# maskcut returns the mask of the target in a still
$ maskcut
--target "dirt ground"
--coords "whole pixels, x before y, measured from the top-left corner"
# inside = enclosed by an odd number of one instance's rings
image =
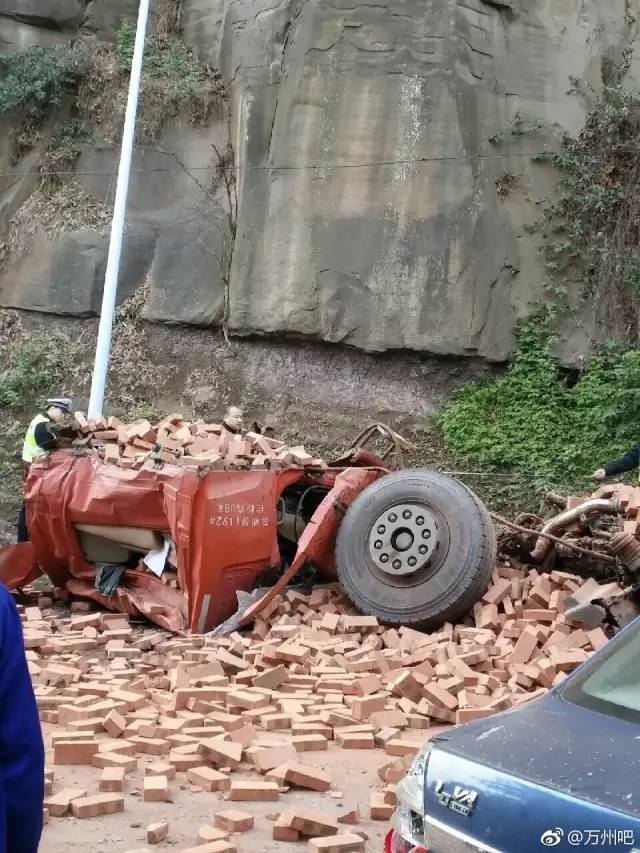
[[[298,760],[303,764],[325,771],[331,780],[331,789],[323,794],[293,786],[280,793],[278,801],[262,802],[230,802],[228,792],[206,792],[188,782],[186,771],[179,772],[169,782],[169,802],[149,803],[143,801],[143,782],[146,765],[167,761],[167,754],[151,755],[137,754],[137,768],[124,774],[124,812],[90,819],[78,819],[69,814],[62,817],[50,816],[44,830],[39,853],[128,853],[157,850],[188,850],[198,845],[198,830],[202,825],[212,827],[214,813],[232,808],[255,815],[255,827],[248,832],[232,834],[230,838],[239,853],[252,853],[256,850],[302,852],[308,850],[308,839],[303,836],[299,842],[275,842],[272,836],[273,822],[280,813],[296,809],[308,809],[337,817],[356,808],[360,813],[360,821],[354,826],[344,825],[344,831],[364,832],[367,837],[366,850],[381,852],[389,820],[369,820],[372,793],[384,791],[385,784],[377,771],[394,759],[382,749],[343,749],[330,740],[326,751],[303,751]],[[99,793],[100,768],[89,765],[60,765],[53,762],[52,735],[72,732],[69,723],[52,723],[43,721],[43,732],[47,756],[46,769],[54,774],[53,795],[69,788],[80,789],[90,796]],[[87,679],[86,666],[106,676],[113,661],[103,645],[75,654],[49,654],[41,659],[32,651],[28,652],[30,665],[77,664]],[[73,614],[68,605],[56,602],[52,609],[44,610],[42,621],[24,621],[26,639],[32,632],[56,625],[52,638],[81,635],[68,633]],[[131,641],[142,641],[147,636],[162,644],[175,642],[175,636],[138,620],[133,626]],[[251,745],[288,745],[292,743],[292,729],[268,731],[258,727]],[[395,736],[412,742],[427,740],[447,727],[433,723],[426,729],[406,728]],[[168,839],[156,845],[146,845],[146,828],[164,818],[169,822]],[[247,759],[233,774],[232,779],[258,781],[260,777]],[[38,587],[45,585],[37,582],[29,595],[17,597],[23,608],[35,605]],[[110,737],[101,729],[95,736],[105,750]],[[37,692],[42,689],[42,678],[33,676]],[[167,651],[173,660],[179,661],[182,652]],[[118,668],[111,673],[116,677],[124,673]],[[59,690],[73,694],[73,690],[60,686]],[[134,660],[124,666],[135,667]]]
[[[142,770],[126,775],[125,812],[91,820],[78,820],[72,817],[52,818],[45,828],[40,853],[124,853],[131,850],[146,850],[146,826],[167,817],[170,827],[168,839],[160,844],[149,846],[149,850],[180,850],[197,845],[197,831],[202,824],[211,825],[213,812],[232,807],[255,815],[255,828],[247,833],[235,833],[231,838],[239,853],[254,853],[259,850],[299,853],[308,849],[308,839],[302,839],[298,842],[277,842],[272,839],[272,821],[267,818],[287,809],[288,805],[320,811],[336,818],[354,808],[359,808],[362,820],[354,830],[364,830],[369,838],[365,848],[373,853],[381,853],[385,834],[388,828],[387,821],[371,821],[368,816],[370,794],[382,787],[376,771],[389,761],[389,756],[380,750],[344,750],[332,747],[326,752],[308,752],[304,754],[304,763],[328,771],[333,781],[333,789],[325,794],[299,790],[282,794],[278,802],[252,803],[227,803],[222,793],[209,793],[201,791],[187,783],[185,774],[179,774],[170,784],[172,803],[143,803],[142,798]],[[55,766],[55,790],[70,787],[86,788],[88,792],[96,791],[101,770],[93,767]],[[422,731],[408,730],[407,737],[413,738],[424,733],[426,740],[444,730],[444,725]],[[45,739],[49,737],[56,727],[44,724]],[[238,772],[233,778],[256,778],[251,775]]]

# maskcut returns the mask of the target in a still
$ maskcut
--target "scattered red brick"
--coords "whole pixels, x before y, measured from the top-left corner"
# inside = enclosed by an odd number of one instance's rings
[[[511,566],[499,566],[487,594],[464,622],[427,635],[411,629],[384,629],[373,619],[354,614],[336,584],[316,589],[308,596],[292,590],[275,597],[252,632],[225,637],[171,636],[157,630],[135,634],[125,615],[92,612],[83,604],[65,619],[42,597],[38,612],[23,610],[24,633],[36,696],[43,719],[54,726],[49,747],[51,764],[83,764],[95,767],[93,783],[84,790],[64,788],[48,777],[45,807],[49,821],[61,819],[70,812],[84,818],[123,810],[125,783],[134,796],[142,781],[145,802],[166,802],[171,779],[236,802],[279,798],[287,807],[273,825],[273,838],[284,841],[338,835],[340,826],[334,819],[296,808],[297,788],[329,792],[333,781],[304,753],[329,749],[382,749],[391,757],[378,774],[385,785],[398,783],[428,736],[430,725],[479,719],[525,702],[545,692],[608,640],[602,629],[585,630],[564,620],[562,601],[581,581],[567,573],[536,574]],[[221,847],[214,853],[233,853],[225,833],[247,831],[254,825],[251,814],[220,808],[211,827],[201,827],[199,853],[211,844]],[[389,788],[374,793],[369,807],[373,819],[386,820],[393,809],[394,792]],[[339,824],[355,825],[361,817],[347,802]]]

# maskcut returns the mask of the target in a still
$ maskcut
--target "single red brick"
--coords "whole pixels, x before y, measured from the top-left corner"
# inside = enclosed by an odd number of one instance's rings
[[[413,741],[398,739],[391,739],[385,746],[385,751],[388,755],[399,756],[407,756],[414,755],[421,750],[424,745],[424,739],[417,741]]]
[[[214,821],[215,827],[226,830],[230,832],[245,832],[253,828],[254,824],[254,819],[252,815],[240,811],[232,810],[226,810],[214,814]]]
[[[227,775],[207,766],[194,767],[187,771],[187,780],[192,784],[208,792],[229,790],[231,782]]]
[[[470,708],[461,708],[456,713],[456,724],[460,724],[484,718],[492,715],[497,712],[491,709],[475,708],[468,707]]]
[[[538,641],[537,632],[533,628],[528,626],[524,630],[517,641],[513,651],[509,657],[510,663],[525,663],[531,659],[534,651],[537,647]]]
[[[279,799],[279,787],[277,783],[268,781],[239,781],[233,780],[230,786],[230,795],[229,797],[231,801],[274,801]]]
[[[228,766],[233,769],[237,768],[242,758],[243,748],[242,744],[223,740],[222,738],[217,738],[213,739],[205,739],[200,742],[198,748],[198,753],[219,766]]]
[[[317,751],[327,750],[328,746],[328,741],[326,737],[321,734],[309,734],[292,737],[292,744],[296,752]]]
[[[69,811],[72,801],[86,796],[86,790],[71,788],[66,788],[56,794],[45,799],[44,804],[52,817],[60,817],[65,815]]]
[[[169,824],[166,819],[159,822],[151,824],[147,827],[146,834],[147,843],[152,844],[157,844],[168,838],[169,828]]]
[[[108,767],[103,768],[100,779],[99,786],[100,791],[113,792],[119,792],[123,791],[125,772],[124,768],[118,767]]]
[[[286,814],[278,818],[274,824],[272,834],[273,839],[279,841],[294,842],[299,840],[300,836],[300,832],[291,828],[288,824],[288,820]]]
[[[228,840],[228,832],[209,825],[201,825],[198,830],[198,840],[200,844],[210,843],[216,841],[223,841]]]
[[[385,802],[384,794],[381,792],[374,792],[370,798],[370,818],[373,820],[389,820],[395,811],[395,805],[389,804]]]
[[[260,772],[266,772],[276,767],[291,761],[294,762],[297,760],[297,752],[294,746],[288,744],[283,746],[261,748],[254,751],[251,756],[254,764]]]
[[[329,791],[331,784],[331,780],[328,774],[321,770],[297,763],[289,763],[286,765],[285,778],[285,782],[294,786],[322,792]]]
[[[375,749],[375,744],[373,733],[345,733],[340,731],[336,733],[336,743],[344,749]]]
[[[59,765],[91,765],[93,758],[98,751],[98,741],[68,740],[65,741],[57,741],[54,746],[54,764]]]
[[[385,710],[387,702],[387,695],[373,695],[360,698],[355,698],[351,706],[352,716],[357,720],[368,720],[372,713]]]
[[[423,690],[426,698],[434,703],[451,711],[455,711],[458,706],[458,702],[457,698],[434,682],[430,682],[424,686]]]
[[[309,853],[364,853],[365,847],[365,842],[363,838],[356,834],[343,834],[327,837],[313,838],[309,840]]]
[[[586,632],[590,644],[593,650],[596,651],[607,643],[608,639],[602,628],[599,627]]]
[[[145,776],[143,782],[143,798],[144,802],[164,802],[168,800],[168,781],[166,777],[162,776]]]
[[[312,837],[321,836],[336,835],[339,831],[339,827],[336,821],[323,813],[310,810],[295,809],[282,815],[281,818],[286,825],[303,835]]]
[[[72,800],[71,805],[71,810],[74,817],[81,819],[92,818],[100,816],[124,811],[124,797],[116,793],[106,793],[97,795],[84,797]]]

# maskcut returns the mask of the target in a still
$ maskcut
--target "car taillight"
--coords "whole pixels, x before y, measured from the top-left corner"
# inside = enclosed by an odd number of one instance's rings
[[[391,829],[386,833],[384,840],[384,853],[392,853],[392,839],[395,834],[395,830]]]
[[[384,853],[430,853],[427,847],[415,846],[410,842],[406,840],[395,830],[391,829],[386,835],[384,841]]]

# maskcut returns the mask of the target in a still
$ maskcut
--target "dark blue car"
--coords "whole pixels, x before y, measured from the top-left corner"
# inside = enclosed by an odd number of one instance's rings
[[[557,851],[596,850],[617,853],[640,853],[640,621],[639,617],[554,690],[540,699],[510,711],[454,728],[432,739],[398,787],[399,804],[386,843],[386,853],[408,853],[413,849],[435,853],[534,853],[549,847]]]

